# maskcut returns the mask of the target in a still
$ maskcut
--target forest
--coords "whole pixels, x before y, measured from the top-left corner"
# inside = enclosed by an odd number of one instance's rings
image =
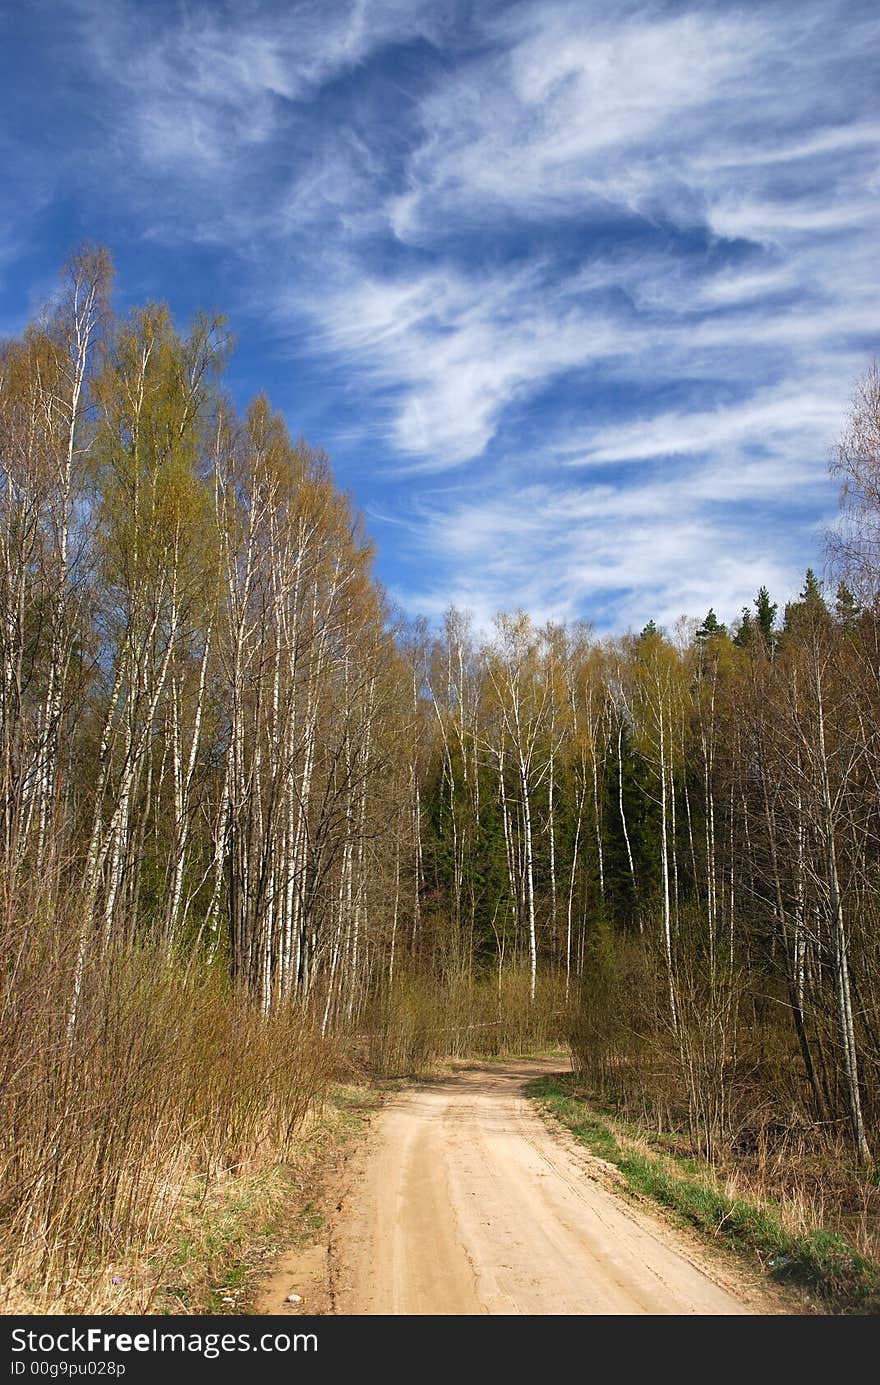
[[[0,1208],[2,1275],[14,1305],[89,1304],[92,1282],[130,1246],[153,1246],[188,1188],[285,1155],[315,1097],[352,1065],[385,1075],[417,1072],[434,1057],[568,1045],[576,1071],[601,1101],[647,1126],[675,1132],[710,1163],[741,1155],[770,1183],[801,1177],[804,1197],[828,1196],[872,1202],[880,1126],[880,374],[875,364],[859,383],[831,467],[841,486],[841,516],[797,597],[781,610],[765,587],[728,627],[718,615],[609,638],[580,623],[537,626],[525,612],[501,613],[487,632],[453,609],[438,630],[394,610],[373,573],[371,545],[353,501],[336,488],[328,456],[291,433],[263,395],[237,413],[222,381],[232,342],[225,321],[201,316],[184,332],[157,302],[115,316],[109,254],[84,248],[70,259],[57,292],[21,335],[0,345]]]

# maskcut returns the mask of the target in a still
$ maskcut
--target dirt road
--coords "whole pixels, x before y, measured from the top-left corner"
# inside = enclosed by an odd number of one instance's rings
[[[325,1266],[329,1276],[329,1311],[339,1314],[451,1315],[733,1314],[773,1311],[716,1282],[718,1270],[698,1266],[695,1249],[665,1225],[632,1208],[609,1191],[599,1165],[561,1132],[552,1134],[521,1089],[530,1078],[559,1064],[522,1063],[474,1068],[407,1090],[389,1099],[376,1119],[371,1139],[354,1160],[327,1247],[314,1248],[305,1281],[292,1262],[276,1281],[276,1294],[298,1283],[305,1298],[304,1311],[318,1311],[316,1278]]]

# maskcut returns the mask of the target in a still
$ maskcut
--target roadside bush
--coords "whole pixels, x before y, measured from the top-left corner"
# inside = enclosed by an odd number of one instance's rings
[[[439,981],[415,973],[396,976],[393,988],[383,990],[368,1008],[365,1023],[368,1059],[371,1069],[382,1076],[404,1076],[424,1071],[433,1061],[443,1058],[486,1057],[533,1052],[557,1046],[563,1041],[568,1021],[564,995],[564,979],[549,973],[539,977],[534,1003],[530,1000],[528,971],[512,967],[478,977],[456,974]]]
[[[11,922],[0,945],[0,1244],[1,1293],[20,1302],[90,1302],[91,1284],[110,1260],[160,1241],[181,1199],[225,1176],[284,1158],[311,1103],[322,1094],[333,1071],[333,1050],[291,1009],[266,1019],[232,991],[222,975],[194,976],[154,948],[117,945],[102,951],[99,965],[85,966],[74,1023],[72,1009],[77,934],[75,917],[46,915]]]

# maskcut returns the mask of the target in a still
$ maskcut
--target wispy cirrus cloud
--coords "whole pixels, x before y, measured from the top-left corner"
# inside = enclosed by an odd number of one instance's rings
[[[584,450],[570,464],[601,464],[696,454],[714,457],[724,450],[731,451],[750,443],[760,445],[765,455],[779,448],[780,440],[792,439],[799,445],[821,436],[832,437],[841,424],[841,401],[816,390],[794,391],[785,388],[757,392],[740,404],[711,410],[676,411],[605,427],[592,432]]]
[[[656,468],[625,488],[614,480],[578,485],[521,478],[519,484],[494,493],[478,487],[427,496],[416,509],[403,544],[418,554],[427,545],[437,557],[430,579],[416,582],[409,597],[422,610],[437,617],[449,602],[471,611],[480,627],[488,628],[496,611],[511,608],[510,592],[522,593],[522,605],[541,621],[590,617],[600,631],[639,628],[652,618],[670,628],[681,614],[704,615],[710,606],[729,621],[749,602],[759,582],[767,582],[777,595],[793,594],[802,579],[800,535],[791,518],[810,528],[826,500],[809,461],[791,459],[787,477],[799,499],[779,492],[777,472],[760,458],[744,464],[728,453],[706,466],[678,465],[673,470]]]
[[[114,244],[149,283],[170,281],[183,300],[228,301],[242,340],[238,367],[249,380],[267,373],[292,423],[335,452],[342,479],[376,518],[382,575],[407,606],[434,612],[449,596],[481,612],[522,603],[537,613],[592,615],[602,627],[715,609],[734,615],[760,579],[792,589],[834,507],[825,456],[842,423],[851,383],[876,347],[880,170],[875,63],[880,21],[865,0],[809,0],[803,5],[637,0],[613,7],[590,0],[482,0],[439,7],[426,0],[239,0],[238,4],[72,0],[61,23],[24,32],[22,68],[42,60],[43,86],[65,134],[49,156],[32,70],[13,109],[25,111],[5,147],[19,150],[15,184],[24,222],[73,205],[77,227]]]
[[[817,376],[815,353],[833,349],[847,358],[823,397],[801,413],[827,425],[845,370],[851,369],[875,327],[874,306],[863,294],[873,269],[864,260],[878,219],[870,169],[876,162],[876,123],[862,118],[847,125],[846,95],[827,99],[828,69],[850,65],[867,31],[864,23],[837,29],[837,50],[801,38],[784,11],[640,15],[608,21],[580,6],[523,6],[488,25],[500,46],[432,87],[418,108],[420,133],[405,163],[404,189],[384,202],[390,228],[401,243],[431,253],[427,265],[358,284],[350,265],[315,307],[327,341],[395,394],[386,434],[396,450],[430,470],[461,465],[485,450],[506,410],[566,372],[584,372],[597,360],[618,377],[629,369],[638,395],[675,372],[679,378],[763,388],[754,362],[785,379],[783,393],[803,399]],[[509,237],[511,217],[537,232],[529,274],[509,265],[464,272],[471,238]],[[743,442],[780,419],[756,399],[737,424]],[[569,245],[554,256],[553,231],[561,222],[583,238],[575,266]],[[698,431],[706,416],[697,400],[690,432]],[[617,233],[626,250],[615,255],[604,246]],[[651,430],[640,407],[632,429]],[[820,28],[821,10],[813,10],[806,30]]]
[[[432,237],[438,205],[464,221],[491,220],[502,207],[532,218],[606,217],[609,203],[629,211],[680,209],[682,195],[689,203],[697,187],[685,187],[685,172],[692,158],[681,141],[682,121],[691,136],[704,134],[708,110],[733,102],[768,42],[764,22],[744,14],[631,14],[609,19],[606,7],[549,4],[514,8],[490,25],[501,50],[468,65],[429,94],[422,107],[423,139],[409,163],[409,190],[390,205],[393,229],[402,239]]]
[[[162,168],[176,167],[185,177],[203,178],[221,172],[221,183],[227,183],[230,166],[250,148],[286,134],[285,104],[300,103],[303,107],[327,83],[352,70],[388,43],[405,41],[432,29],[429,7],[400,0],[343,0],[330,6],[319,0],[302,0],[292,5],[248,3],[143,8],[130,0],[114,7],[101,0],[77,0],[90,57],[98,64],[103,79],[115,85],[125,98],[116,107],[146,162]]]
[[[390,394],[387,435],[393,446],[394,470],[443,471],[463,465],[481,454],[492,439],[501,414],[514,401],[557,372],[583,367],[592,360],[607,359],[621,348],[613,325],[546,280],[541,263],[520,269],[476,274],[450,267],[434,268],[392,281],[364,277],[351,267],[329,291],[326,284],[307,307],[322,329],[319,345],[344,355]]]

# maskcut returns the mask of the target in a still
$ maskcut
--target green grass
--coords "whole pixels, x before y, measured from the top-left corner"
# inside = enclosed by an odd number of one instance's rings
[[[320,1186],[324,1167],[334,1152],[360,1136],[370,1113],[382,1102],[382,1092],[361,1086],[336,1084],[329,1088],[318,1118],[305,1134],[293,1164],[272,1164],[251,1175],[243,1175],[230,1179],[208,1197],[194,1196],[190,1210],[170,1249],[161,1256],[161,1284],[148,1311],[159,1314],[182,1312],[221,1315],[245,1313],[257,1278],[282,1248],[306,1246],[317,1237],[325,1222],[313,1194]]]
[[[205,1197],[194,1197],[189,1211],[180,1210],[183,1223],[169,1249],[161,1254],[158,1271],[162,1279],[148,1311],[159,1314],[184,1312],[218,1314],[236,1312],[239,1299],[245,1290],[251,1259],[257,1248],[269,1243],[281,1211],[297,1197],[297,1184],[290,1168],[273,1164],[251,1175],[232,1177]]]
[[[616,1132],[574,1091],[576,1079],[555,1076],[539,1078],[528,1085],[527,1092],[566,1126],[594,1154],[619,1169],[630,1192],[663,1205],[701,1233],[722,1242],[761,1267],[773,1280],[806,1288],[829,1311],[837,1313],[880,1313],[880,1269],[859,1255],[842,1234],[820,1229],[807,1235],[794,1235],[785,1228],[772,1204],[757,1204],[733,1198],[715,1185],[710,1167],[693,1158],[643,1152],[645,1132],[635,1131],[629,1136],[618,1121]]]

